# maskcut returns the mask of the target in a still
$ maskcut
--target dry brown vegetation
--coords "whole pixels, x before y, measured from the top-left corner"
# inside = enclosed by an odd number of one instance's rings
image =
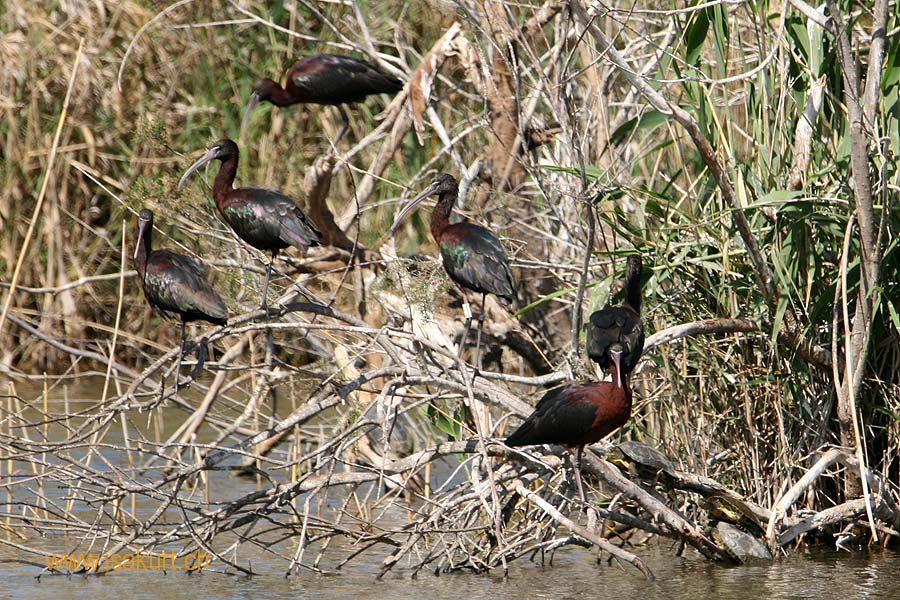
[[[0,432],[7,503],[2,516],[27,552],[32,531],[61,532],[110,548],[207,547],[235,570],[249,569],[225,547],[289,540],[294,546],[270,550],[292,568],[330,569],[356,555],[330,557],[329,540],[342,535],[362,547],[383,549],[386,571],[404,559],[413,569],[488,569],[560,545],[593,543],[643,568],[624,548],[638,530],[678,538],[714,560],[725,556],[705,531],[704,496],[741,497],[761,521],[771,549],[788,549],[804,538],[860,547],[897,536],[898,354],[896,211],[900,50],[891,40],[900,22],[887,1],[832,3],[821,13],[802,1],[682,4],[661,11],[655,3],[530,2],[388,3],[364,9],[348,2],[115,2],[70,0],[53,4],[9,0],[0,20],[0,299],[0,362],[10,381]],[[409,83],[395,99],[374,99],[353,108],[352,132],[336,149],[329,146],[341,122],[328,106],[258,110],[243,145],[239,181],[278,188],[296,197],[327,231],[331,245],[279,262],[273,300],[304,303],[264,321],[254,312],[265,258],[238,241],[216,217],[204,183],[177,193],[174,183],[199,149],[224,136],[237,138],[243,104],[256,77],[278,77],[297,56],[324,51],[364,55]],[[616,299],[618,271],[631,251],[645,256],[645,325],[653,334],[634,378],[638,406],[621,437],[642,440],[671,456],[679,473],[667,486],[623,475],[608,461],[593,458],[595,507],[580,526],[560,460],[546,448],[519,454],[493,441],[527,412],[546,386],[594,375],[583,356],[582,323],[591,310]],[[483,377],[456,359],[463,300],[436,263],[423,210],[390,239],[386,234],[398,202],[426,185],[433,170],[453,172],[464,182],[459,211],[504,237],[521,284],[522,307],[515,316],[489,302]],[[194,382],[189,393],[158,389],[177,352],[177,327],[149,311],[130,269],[135,213],[145,205],[157,211],[158,244],[201,257],[232,312],[227,328],[196,327],[215,347],[210,376]],[[260,492],[240,499],[215,489],[216,509],[190,493],[206,489],[205,470],[241,467],[259,476]],[[51,388],[88,375],[102,375],[95,405],[71,415],[47,408]],[[177,428],[147,431],[128,424],[173,406],[186,411]],[[128,465],[85,464],[79,456],[106,447],[128,452]],[[384,513],[405,495],[410,525],[383,524]],[[46,396],[21,397],[15,385],[34,378],[48,381]]]

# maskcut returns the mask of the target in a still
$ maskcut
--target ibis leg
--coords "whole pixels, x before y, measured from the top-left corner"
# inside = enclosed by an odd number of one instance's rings
[[[265,359],[267,368],[271,370],[274,366],[274,344],[273,333],[271,328],[266,328],[266,352]]]
[[[202,338],[197,343],[197,362],[195,366],[191,371],[190,375],[191,379],[196,380],[198,377],[208,356],[208,347],[206,339]]]
[[[342,105],[338,104],[337,108],[342,118],[343,124],[336,137],[333,143],[334,146],[336,146],[349,129],[350,123],[349,118],[345,110]]]
[[[277,408],[278,400],[278,396],[277,389],[273,385],[269,385],[269,392],[271,399],[271,407],[272,413],[269,422],[269,427],[274,427],[278,421]]]
[[[160,372],[160,376],[159,399],[161,403],[164,399],[165,395],[166,381],[167,377],[165,367]]]
[[[475,367],[475,370],[473,374],[473,383],[482,367],[481,360],[481,354],[480,347],[484,321],[485,316],[484,315],[486,294],[482,294],[482,300],[478,317],[478,329],[476,339],[476,344],[475,357],[473,362]]]
[[[266,311],[268,316],[268,310],[267,295],[271,274],[272,267],[275,260],[277,256],[277,250],[272,250],[272,257],[266,268],[266,275],[262,293],[262,300],[260,308]]]
[[[581,463],[584,446],[578,446],[574,459],[574,463],[575,479],[582,505],[582,507],[587,507],[587,502],[583,487],[581,469]]]
[[[186,343],[186,323],[182,318],[181,323],[181,342],[175,370],[175,387],[176,391],[181,388],[180,379],[180,370]]]
[[[461,358],[463,354],[470,328],[472,319],[472,315],[471,308],[468,302],[465,292],[463,292],[463,309],[465,321],[464,322],[464,331],[461,339],[459,343],[458,353],[458,357]]]

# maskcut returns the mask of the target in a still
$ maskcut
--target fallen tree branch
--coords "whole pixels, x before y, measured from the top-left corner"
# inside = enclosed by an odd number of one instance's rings
[[[626,551],[611,543],[607,539],[597,536],[590,531],[564,516],[556,509],[537,495],[520,484],[515,487],[515,491],[528,501],[536,505],[550,516],[553,520],[569,529],[579,536],[611,554],[615,557],[634,566],[645,576],[648,581],[655,581],[655,576],[648,566],[636,555]]]
[[[719,561],[730,562],[730,558],[695,525],[623,475],[616,466],[605,460],[597,458],[588,452],[583,455],[583,470],[586,465],[589,470],[601,476],[606,482],[625,495],[633,499],[658,522],[664,525],[708,558]]]
[[[655,348],[681,338],[697,335],[704,335],[738,333],[769,333],[769,327],[767,323],[744,318],[711,318],[693,322],[678,324],[654,333],[646,339],[643,352],[646,353]],[[778,333],[778,339],[787,346],[793,349],[812,364],[822,369],[831,370],[832,356],[830,352],[820,347],[798,339],[789,332],[783,330]]]

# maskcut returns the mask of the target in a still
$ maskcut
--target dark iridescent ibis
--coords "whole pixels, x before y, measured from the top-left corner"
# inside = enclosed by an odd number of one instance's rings
[[[183,354],[185,349],[186,323],[190,321],[201,320],[224,326],[227,320],[227,310],[223,301],[204,276],[201,266],[193,258],[167,250],[152,250],[153,212],[145,208],[139,212],[134,261],[146,299],[151,305],[169,316],[179,315],[181,322],[181,348],[176,368],[176,389]],[[201,342],[197,367],[193,375],[202,367],[205,345]]]
[[[236,143],[228,138],[217,142],[183,174],[178,184],[179,190],[188,177],[203,165],[213,160],[222,161],[213,185],[213,197],[220,214],[224,220],[240,238],[255,248],[271,254],[271,261],[267,264],[265,282],[263,287],[261,308],[267,309],[267,292],[271,274],[272,265],[280,250],[293,246],[304,252],[310,247],[322,245],[322,237],[318,228],[306,216],[292,199],[279,191],[263,188],[249,187],[233,188],[238,163],[239,153]]]
[[[437,195],[438,201],[432,213],[430,226],[431,232],[440,249],[443,266],[451,279],[463,289],[482,294],[476,357],[480,348],[480,340],[484,315],[484,302],[487,294],[494,294],[505,306],[515,302],[517,285],[512,273],[505,250],[496,235],[484,227],[470,222],[450,223],[449,218],[458,196],[458,184],[454,177],[445,173],[439,173],[429,186],[410,201],[397,215],[389,233],[394,234],[402,219],[427,197]],[[468,334],[471,318],[471,314],[467,305],[466,325],[461,348]]]
[[[586,347],[589,357],[608,372],[615,359],[609,350],[612,345],[617,344],[623,349],[621,356],[621,364],[614,364],[617,373],[630,374],[637,364],[642,354],[644,343],[644,333],[640,318],[641,304],[641,280],[642,262],[640,255],[630,255],[626,262],[625,299],[622,305],[608,306],[591,314],[588,322]]]
[[[241,132],[245,129],[253,109],[259,102],[269,102],[280,107],[301,103],[337,106],[344,123],[335,143],[342,137],[349,127],[349,118],[341,105],[363,101],[369,95],[386,93],[395,94],[404,86],[399,79],[383,72],[375,65],[367,61],[335,54],[320,54],[299,59],[286,73],[284,87],[269,78],[258,79],[255,83],[243,117]]]
[[[583,505],[587,505],[581,478],[581,460],[585,445],[595,443],[622,427],[631,416],[632,402],[632,391],[628,382],[628,373],[622,373],[620,378],[615,366],[619,363],[617,355],[622,353],[622,346],[614,345],[609,351],[614,359],[612,363],[613,382],[586,383],[552,389],[543,396],[536,406],[534,411],[504,442],[511,447],[542,444],[559,444],[570,450],[575,447],[574,467],[577,485]]]

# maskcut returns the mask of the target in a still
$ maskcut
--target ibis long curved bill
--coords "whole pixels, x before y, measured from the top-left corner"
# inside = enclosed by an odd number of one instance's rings
[[[389,235],[393,235],[406,215],[413,211],[420,203],[428,197],[435,194],[439,188],[439,184],[436,180],[406,204],[398,213],[389,231]]]
[[[209,162],[219,157],[221,149],[220,145],[217,144],[212,147],[199,159],[187,169],[180,179],[177,185],[177,189],[181,189],[188,178],[200,168]]]
[[[146,217],[145,211],[142,210],[138,219],[138,229],[133,258],[136,262],[138,260],[138,256],[141,250],[147,226],[151,222]]]
[[[616,383],[617,387],[621,388],[623,387],[621,366],[622,368],[622,358],[625,350],[621,344],[615,344],[610,347],[609,352],[611,358],[615,366],[616,374]]]
[[[246,127],[250,120],[252,112],[257,105],[261,100],[261,96],[258,91],[254,90],[251,94],[245,109],[241,124],[240,137],[243,138]]]

